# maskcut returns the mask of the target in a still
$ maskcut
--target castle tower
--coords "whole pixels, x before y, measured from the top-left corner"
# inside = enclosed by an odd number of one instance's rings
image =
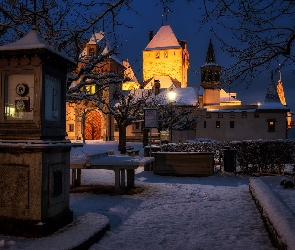
[[[220,79],[220,75],[221,67],[216,63],[213,45],[211,39],[210,40],[207,52],[205,64],[201,67],[201,85],[204,89],[204,93],[203,102],[204,106],[213,105],[220,105],[220,90],[221,86]]]
[[[157,80],[161,77],[165,76],[170,78],[174,83],[174,85],[183,88],[187,87],[187,72],[189,65],[189,54],[187,50],[187,45],[186,41],[178,41],[170,26],[171,25],[163,25],[159,30],[154,37],[152,32],[149,33],[149,38],[150,40],[147,46],[143,51],[143,82],[146,83],[153,78]],[[161,88],[165,88],[165,86],[161,80]]]

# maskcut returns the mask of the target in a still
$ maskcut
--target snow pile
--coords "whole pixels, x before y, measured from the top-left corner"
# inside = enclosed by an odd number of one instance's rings
[[[251,178],[249,182],[249,187],[253,197],[261,211],[262,216],[264,217],[277,242],[282,246],[287,247],[287,249],[295,249],[295,237],[294,239],[295,231],[294,227],[295,223],[295,215],[274,193],[261,179]]]
[[[94,240],[95,243],[102,235],[103,231],[108,229],[109,225],[109,219],[105,216],[96,213],[88,212],[82,216],[78,218],[73,222],[49,236],[40,238],[28,238],[16,237],[0,236],[0,249],[41,249],[45,250],[58,249],[75,249],[88,244],[88,241]]]

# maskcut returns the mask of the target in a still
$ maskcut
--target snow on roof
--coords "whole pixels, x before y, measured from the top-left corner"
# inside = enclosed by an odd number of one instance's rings
[[[149,43],[145,49],[146,50],[160,49],[169,48],[181,48],[177,39],[170,26],[171,25],[165,25],[167,26],[162,26],[153,38]]]
[[[26,50],[41,49],[45,49],[50,51],[55,54],[68,60],[72,62],[73,63],[77,63],[70,58],[64,55],[58,51],[53,48],[45,42],[43,40],[40,36],[37,30],[31,30],[29,33],[20,39],[12,43],[1,46],[0,47],[0,51],[15,51]]]
[[[168,88],[175,87],[177,88],[181,86],[181,84],[178,80],[174,79],[169,76],[154,76],[147,82],[146,83],[144,87],[146,89],[152,89],[154,86],[154,82],[155,80],[159,80],[160,82],[160,88]]]
[[[125,75],[131,79],[131,81],[133,81],[137,83],[138,83],[138,81],[135,75],[129,62],[128,61],[127,59],[126,61],[124,60],[123,59],[122,63],[125,68],[126,68],[125,73]]]
[[[253,108],[250,108],[248,109],[244,107],[240,109],[221,109],[215,108],[217,109],[211,108],[206,110],[212,112],[216,112],[229,113],[232,112],[236,113],[249,112],[247,113],[251,112],[255,112],[257,110]]]
[[[211,63],[213,62],[208,63],[206,62],[200,67],[209,66],[220,66],[216,63]]]
[[[175,105],[192,106],[196,106],[198,102],[198,93],[199,89],[194,87],[188,87],[184,88],[173,88],[174,92],[175,90],[176,96],[175,101],[173,102]],[[165,89],[160,89],[160,91],[158,95],[157,94],[158,97],[163,99],[165,103],[165,104],[170,103],[170,102],[168,98],[168,93],[170,89],[171,88],[167,88]]]
[[[198,102],[198,93],[199,89],[194,87],[188,87],[184,88],[173,88],[176,94],[176,97],[173,103],[174,105],[187,106],[196,106]],[[153,96],[157,99],[158,99],[165,105],[170,103],[170,102],[168,98],[168,93],[171,88],[166,88],[164,89],[160,89],[160,91],[158,95],[154,96],[154,93]],[[151,90],[149,89],[138,89],[134,90],[131,90],[133,94],[139,98],[140,98],[144,95],[143,94]],[[128,91],[124,91],[126,94],[130,92]]]
[[[103,31],[100,31],[93,34],[92,35],[87,44],[95,44],[99,46],[102,50],[101,51],[101,55],[105,55],[111,52],[113,48],[112,47],[110,42],[107,36]],[[82,52],[81,51],[80,57],[87,56],[88,54],[87,47],[85,47]],[[114,55],[110,55],[110,58],[122,65],[123,65],[121,61]]]
[[[265,102],[263,103],[256,109],[261,110],[268,109],[272,110],[274,109],[289,110],[288,108],[281,103],[279,102]]]

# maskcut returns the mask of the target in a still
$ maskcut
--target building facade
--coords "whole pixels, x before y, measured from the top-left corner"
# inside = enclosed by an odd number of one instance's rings
[[[281,99],[285,100],[283,92],[282,81],[277,82],[279,87],[276,87],[272,76],[267,90],[265,99],[262,105],[242,105],[236,97],[236,93],[227,93],[221,89],[220,80],[220,67],[216,64],[213,46],[210,39],[205,65],[201,67],[201,88],[203,88],[203,94],[198,96],[200,101],[198,116],[198,121],[196,125],[196,138],[208,138],[223,141],[268,139],[266,140],[287,139],[287,129],[290,128],[290,110],[286,107],[286,103],[282,104]],[[277,90],[279,88],[280,98]]]
[[[73,103],[67,102],[66,113],[66,125],[68,137],[67,138],[71,140],[80,140],[84,138],[86,140],[114,140],[115,126],[112,115],[105,115],[90,102],[84,100],[79,102]],[[107,38],[103,32],[98,32],[93,34],[89,41],[85,45],[80,57],[84,59],[85,61],[92,56],[105,55],[110,52],[111,48]],[[125,67],[115,56],[108,56],[103,61],[96,64],[92,72],[99,76],[108,73],[113,73],[122,78],[124,77]],[[95,85],[89,85],[85,88],[89,94],[95,94],[102,95],[105,100],[109,100],[110,96],[113,96],[116,89],[122,89],[122,84],[111,84],[109,87],[98,93]],[[86,64],[79,61],[77,71],[78,71]],[[72,84],[74,87],[80,80]]]

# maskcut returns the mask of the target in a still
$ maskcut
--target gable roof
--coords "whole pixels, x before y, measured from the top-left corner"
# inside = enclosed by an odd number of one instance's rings
[[[0,47],[0,51],[4,52],[4,51],[8,53],[10,51],[15,54],[20,53],[25,53],[22,51],[26,51],[30,50],[33,51],[42,50],[46,50],[51,52],[69,61],[74,64],[76,64],[76,62],[72,59],[67,56],[56,50],[44,41],[36,30],[32,29],[30,32],[20,39],[12,43],[1,46]]]
[[[145,49],[146,50],[164,49],[173,48],[181,48],[181,47],[177,39],[170,26],[171,25],[164,25],[166,26],[162,26],[153,38],[149,43]]]
[[[93,33],[87,44],[95,44],[99,46],[101,51],[101,55],[105,55],[111,52],[113,49],[109,40],[106,34],[102,31],[98,32]],[[118,63],[122,65],[123,65],[121,61],[113,54],[112,53],[109,57]],[[80,55],[80,57],[87,56],[88,54],[87,50],[87,46],[86,45]]]
[[[159,80],[160,82],[160,88],[168,88],[172,87],[179,88],[181,87],[181,84],[178,80],[173,78],[169,76],[153,76],[153,77],[147,80],[143,85],[144,89],[152,89],[154,86],[154,82],[155,80]]]
[[[135,75],[129,62],[128,61],[127,59],[126,61],[124,60],[123,59],[122,63],[125,68],[126,68],[125,73],[125,75],[131,79],[131,81],[133,81],[137,83],[138,83],[138,81]]]

